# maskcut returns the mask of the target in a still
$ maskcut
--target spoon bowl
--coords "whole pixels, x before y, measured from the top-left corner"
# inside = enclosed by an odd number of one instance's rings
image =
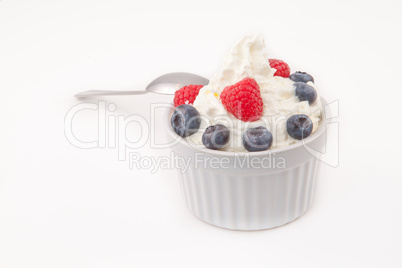
[[[209,80],[201,76],[195,74],[183,72],[173,72],[175,73],[170,73],[160,76],[155,79],[143,90],[118,91],[108,90],[90,90],[82,92],[76,94],[75,97],[80,98],[88,97],[93,96],[116,95],[135,95],[144,94],[150,92],[159,94],[174,95],[175,91],[179,89],[184,86],[192,84],[197,85],[207,85],[209,82]]]

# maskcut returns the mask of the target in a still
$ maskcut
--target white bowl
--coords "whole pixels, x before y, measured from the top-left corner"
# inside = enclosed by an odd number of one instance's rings
[[[325,146],[327,139],[327,125],[331,117],[329,107],[325,107],[322,113],[322,123],[316,132],[302,141],[286,147],[259,152],[239,153],[196,148],[183,139],[170,148],[179,158],[190,159],[190,164],[187,169],[178,170],[179,178],[183,195],[188,208],[198,218],[210,224],[224,228],[235,230],[259,230],[277,227],[290,222],[303,215],[312,203],[319,173],[320,161],[317,156],[312,154],[306,147],[319,151]],[[173,109],[166,113],[167,128],[170,137],[174,139],[179,138],[170,125],[170,119]],[[286,166],[277,164],[284,158]],[[249,166],[241,166],[242,161],[246,161]],[[215,164],[208,163],[207,158],[212,159]],[[328,104],[322,98],[323,108]],[[267,163],[255,166],[250,163]],[[272,160],[269,168],[268,159]]]

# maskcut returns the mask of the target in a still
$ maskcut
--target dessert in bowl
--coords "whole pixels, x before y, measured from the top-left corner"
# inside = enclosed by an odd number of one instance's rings
[[[222,69],[206,86],[190,85],[176,92],[174,100],[175,108],[165,114],[169,136],[177,141],[171,150],[188,164],[178,172],[182,190],[187,206],[193,214],[205,222],[221,227],[236,230],[257,230],[273,228],[288,223],[301,216],[312,203],[320,165],[318,153],[326,144],[326,126],[330,111],[322,109],[326,103],[314,87],[314,80],[312,76],[303,72],[290,73],[290,67],[283,61],[268,59],[264,52],[264,41],[260,35],[243,37],[234,47],[225,59]]]

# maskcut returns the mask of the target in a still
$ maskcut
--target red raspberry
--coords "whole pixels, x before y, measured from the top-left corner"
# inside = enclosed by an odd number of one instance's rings
[[[243,121],[249,122],[257,120],[261,118],[263,111],[263,104],[260,89],[256,81],[252,78],[246,77],[239,82],[233,85],[225,87],[220,96],[221,101],[226,110],[232,114],[237,118]]]
[[[271,68],[275,68],[276,70],[274,76],[282,76],[280,77],[288,78],[290,74],[290,68],[288,64],[281,60],[275,59],[269,59],[269,63]]]
[[[199,93],[199,90],[204,86],[202,85],[187,85],[189,86],[185,86],[175,92],[174,102],[174,106],[176,107],[183,104],[192,104]]]

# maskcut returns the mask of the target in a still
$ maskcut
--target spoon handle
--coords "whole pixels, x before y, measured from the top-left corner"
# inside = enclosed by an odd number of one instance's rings
[[[87,90],[89,91],[85,91],[75,94],[74,96],[78,98],[80,98],[92,96],[96,96],[113,95],[136,95],[145,94],[149,92],[145,90],[137,91],[120,91],[102,90]]]

